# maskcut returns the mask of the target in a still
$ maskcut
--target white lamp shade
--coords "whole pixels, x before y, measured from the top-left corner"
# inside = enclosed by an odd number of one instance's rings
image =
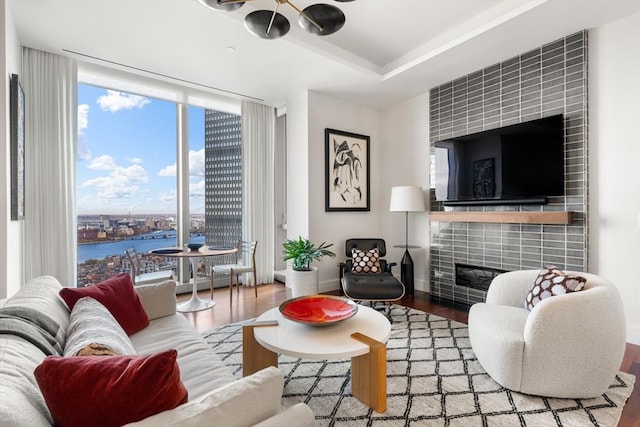
[[[401,186],[397,187],[393,187],[391,192],[390,207],[390,212],[416,212],[425,211],[424,197],[422,188],[417,186]]]

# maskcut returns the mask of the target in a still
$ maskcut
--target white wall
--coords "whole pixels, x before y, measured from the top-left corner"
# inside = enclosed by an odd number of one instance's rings
[[[348,238],[363,237],[381,237],[386,240],[388,248],[387,261],[400,263],[403,253],[403,249],[391,248],[395,244],[404,244],[405,234],[405,219],[403,213],[389,213],[389,200],[391,187],[398,185],[421,185],[427,192],[429,168],[428,147],[428,95],[422,95],[381,112],[318,93],[310,92],[289,100],[287,108],[288,134],[288,238],[295,238],[299,235],[307,236],[316,243],[326,242],[334,243],[335,260],[327,259],[315,264],[320,269],[320,290],[324,291],[339,288],[337,263],[344,260],[344,243]],[[325,212],[325,150],[324,129],[329,128],[370,136],[371,208],[370,212]],[[415,265],[416,289],[428,290],[428,222],[426,213],[410,214],[410,244],[421,245],[421,249],[411,251]],[[399,275],[401,271],[397,267],[394,272]]]
[[[10,141],[9,84],[11,74],[21,74],[21,49],[8,5],[4,0],[0,0],[0,22],[2,26],[0,30],[1,39],[0,48],[0,73],[4,81],[0,88],[0,99],[4,101],[0,103],[0,133],[3,137],[0,152],[0,162],[2,166],[0,174],[0,200],[2,200],[0,208],[0,299],[12,295],[21,287],[23,279],[23,247],[22,243],[23,227],[23,221],[11,221],[10,208],[11,181],[10,176],[10,147],[8,141]]]
[[[383,113],[382,148],[384,184],[381,195],[386,204],[383,207],[383,226],[387,240],[389,254],[387,258],[399,264],[405,249],[391,247],[395,245],[404,245],[406,236],[405,213],[388,213],[391,188],[395,186],[412,185],[420,186],[424,189],[426,207],[428,212],[429,176],[429,95],[425,94],[388,108]],[[428,213],[409,213],[409,245],[418,245],[420,249],[411,249],[410,253],[414,263],[414,287],[419,290],[429,291],[429,230]],[[400,270],[398,266],[393,272],[399,274]]]
[[[308,107],[308,94],[305,92],[289,100],[287,108],[287,183],[286,187],[287,207],[287,239],[293,239],[299,236],[308,237],[309,229],[309,178]],[[281,255],[281,251],[276,251],[276,255]]]
[[[336,263],[344,260],[344,241],[351,237],[368,237],[381,235],[380,217],[382,206],[381,195],[382,177],[379,171],[381,163],[380,113],[368,108],[360,107],[338,99],[312,92],[307,92],[287,101],[287,120],[288,124],[287,137],[288,150],[287,159],[287,238],[307,237],[317,244],[324,242],[335,244],[331,249],[337,254],[336,259],[326,258],[313,264],[319,268],[320,292],[339,288],[339,271]],[[371,136],[370,162],[371,166],[371,212],[325,212],[325,150],[324,131],[326,127]]]
[[[589,35],[590,79],[589,83],[590,93],[590,184],[590,256],[589,269],[611,281],[617,286],[622,296],[627,322],[627,341],[640,345],[640,276],[637,269],[640,257],[640,13],[592,30]]]
[[[309,178],[310,238],[318,243],[325,241],[334,243],[334,251],[337,255],[336,259],[326,259],[317,265],[320,269],[320,291],[339,289],[339,271],[337,263],[345,260],[344,243],[347,238],[384,236],[381,232],[380,217],[385,205],[381,195],[385,186],[380,171],[383,167],[381,130],[380,113],[375,110],[359,106],[310,91],[309,98]],[[330,128],[370,136],[370,194],[371,210],[367,212],[325,212],[325,145],[324,134],[325,128]]]

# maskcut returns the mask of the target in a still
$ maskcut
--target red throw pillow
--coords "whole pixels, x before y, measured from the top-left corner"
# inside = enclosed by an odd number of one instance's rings
[[[188,401],[188,393],[180,379],[180,371],[176,360],[177,350],[168,350],[159,354],[147,356],[113,356],[107,357],[85,356],[74,356],[70,357],[48,356],[34,371],[35,377],[56,425],[60,427],[83,426],[105,427],[118,426],[138,421],[155,414],[174,408]]]
[[[109,311],[122,327],[125,332],[130,335],[145,328],[149,325],[149,319],[141,303],[138,295],[134,288],[133,283],[129,274],[123,273],[93,286],[89,286],[82,288],[63,288],[59,293],[71,311],[75,304],[80,298],[88,296],[93,298],[103,304]]]

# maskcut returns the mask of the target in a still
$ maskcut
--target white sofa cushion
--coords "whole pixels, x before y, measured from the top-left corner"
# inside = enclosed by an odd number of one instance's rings
[[[167,426],[190,427],[218,425],[228,427],[241,427],[252,426],[264,419],[277,414],[280,410],[280,402],[284,384],[283,374],[276,367],[269,367],[254,374],[215,390],[197,400],[192,400],[172,410],[166,411],[147,418],[139,422],[127,424],[131,427],[158,427]]]
[[[5,427],[53,425],[53,421],[32,372],[47,355],[26,340],[15,336],[2,334],[0,340],[0,424]],[[6,302],[5,307],[15,307],[22,306],[36,309],[57,322],[63,332],[57,337],[60,344],[63,348],[66,338],[66,332],[69,322],[69,312],[63,301],[59,298],[58,293],[62,287],[56,279],[50,276],[43,276],[31,280]]]
[[[58,294],[62,287],[58,281],[53,276],[42,276],[31,280],[22,287],[19,292],[13,296],[6,302],[5,307],[27,307],[34,309],[47,316],[57,323],[60,328],[60,332],[56,337],[61,348],[64,348],[69,321],[69,310]]]
[[[310,407],[303,403],[298,403],[263,421],[253,426],[254,427],[281,427],[293,425],[291,420],[295,420],[295,427],[315,427],[315,417]]]
[[[46,355],[35,346],[23,339],[12,335],[0,335],[0,426],[5,427],[40,426],[53,425],[53,421],[33,374],[34,370],[46,356]]]
[[[190,400],[197,399],[203,396],[212,390],[235,381],[230,369],[224,365],[217,354],[211,350],[199,334],[182,314],[170,315],[153,320],[149,326],[143,330],[129,336],[135,349],[138,354],[152,354],[173,348],[178,349],[178,361],[181,372],[181,379],[188,391]]]
[[[136,354],[135,350],[130,340],[125,332],[120,325],[107,309],[98,301],[90,297],[85,297],[78,300],[70,314],[70,320],[64,352],[64,356],[76,356],[83,349],[91,344],[99,344],[105,346],[117,355],[132,355]]]
[[[172,280],[167,280],[156,284],[140,285],[134,288],[150,321],[158,318],[176,314],[176,300],[175,296],[176,282]]]

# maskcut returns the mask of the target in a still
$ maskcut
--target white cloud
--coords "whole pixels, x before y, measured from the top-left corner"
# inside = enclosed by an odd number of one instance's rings
[[[106,188],[101,191],[97,192],[97,197],[104,200],[112,200],[127,199],[132,197],[138,192],[139,187],[134,185],[127,187],[112,187]]]
[[[189,193],[190,197],[204,198],[205,194],[205,180],[201,180],[197,182],[191,182],[189,186]]]
[[[83,161],[87,161],[91,158],[92,154],[87,145],[86,142],[79,138],[77,150],[78,159]]]
[[[138,196],[140,192],[140,187],[136,184],[148,182],[148,173],[142,166],[135,164],[125,167],[119,166],[115,161],[112,156],[107,155],[103,155],[96,158],[90,163],[89,168],[95,170],[112,171],[107,175],[98,177],[85,181],[80,185],[82,188],[93,187],[98,190],[95,196],[96,199],[111,204],[123,199],[130,199]]]
[[[95,213],[97,212],[107,214],[121,214],[124,212],[133,212],[148,213],[148,204],[143,204],[136,194],[135,197],[126,197],[118,199],[100,199],[94,194],[89,194],[78,199],[79,213]],[[108,196],[106,193],[104,196]]]
[[[136,182],[148,182],[148,175],[146,170],[140,165],[135,164],[125,168],[119,167],[116,169],[117,174],[127,181]]]
[[[88,166],[89,169],[96,170],[116,170],[118,167],[115,162],[112,156],[108,155],[104,155],[94,158]]]
[[[109,187],[120,188],[127,186],[132,183],[146,183],[148,180],[148,175],[145,169],[138,165],[133,165],[125,168],[118,166],[107,176],[103,176],[87,180],[82,183],[80,187],[86,187],[109,188]]]
[[[77,153],[78,159],[83,160],[89,160],[91,157],[91,153],[88,147],[88,145],[84,140],[84,132],[88,127],[88,118],[90,107],[86,104],[78,105],[77,123],[78,129],[78,140]]]
[[[175,177],[176,175],[176,164],[174,163],[173,165],[169,165],[163,168],[158,172],[158,176],[162,176],[171,177],[171,176]]]
[[[205,176],[205,149],[203,148],[197,151],[189,151],[189,160],[190,176],[194,176],[203,177]]]
[[[111,90],[107,90],[107,95],[100,96],[96,101],[102,110],[114,113],[122,109],[130,110],[136,108],[142,108],[151,101],[147,98],[142,96],[129,94]]]
[[[197,182],[191,182],[189,187],[190,205],[190,211],[193,213],[204,213],[205,181],[201,180]],[[169,191],[160,193],[158,200],[159,204],[169,209],[173,207],[177,202],[177,193],[175,189]]]
[[[159,200],[165,202],[175,202],[177,199],[177,195],[176,190],[170,190],[172,191],[160,193]]]
[[[139,164],[143,163],[143,160],[141,158],[133,157],[126,157],[126,160],[133,164]]]
[[[189,175],[192,177],[205,177],[205,149],[203,148],[197,151],[193,151],[193,150],[189,152]],[[176,165],[175,163],[171,165],[167,165],[158,172],[158,176],[168,176],[166,177],[176,176]]]
[[[78,127],[78,134],[83,134],[85,129],[87,129],[88,125],[88,117],[90,109],[89,104],[79,104],[78,107],[77,125]]]

